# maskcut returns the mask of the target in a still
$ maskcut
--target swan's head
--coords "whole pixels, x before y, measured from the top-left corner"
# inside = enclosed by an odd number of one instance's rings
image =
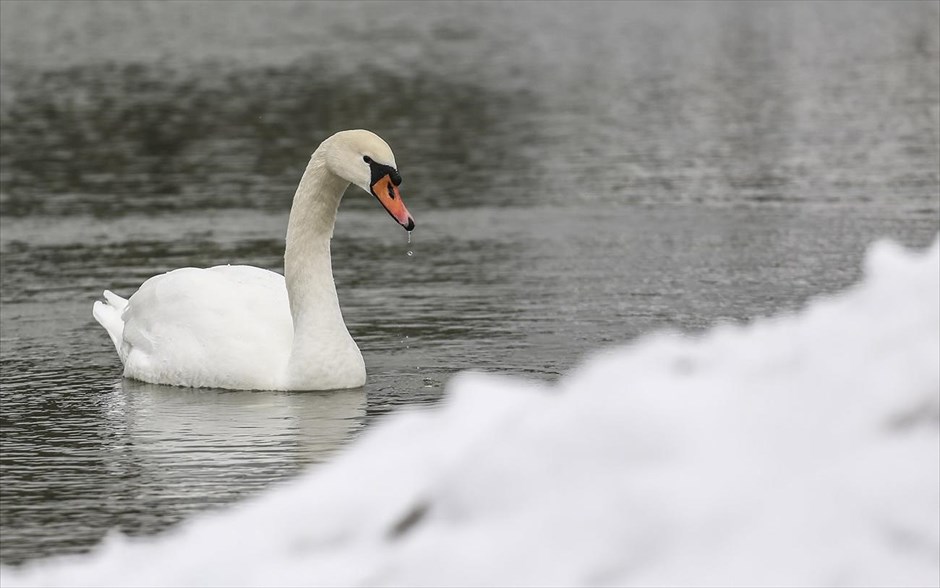
[[[325,148],[327,164],[332,172],[376,197],[393,218],[408,231],[414,230],[415,222],[403,203],[398,189],[401,179],[392,151],[385,141],[370,131],[364,130],[349,130],[336,133],[324,141],[320,148]]]

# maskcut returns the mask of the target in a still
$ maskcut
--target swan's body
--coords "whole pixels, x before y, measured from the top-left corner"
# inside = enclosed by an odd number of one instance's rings
[[[294,197],[288,226],[284,275],[251,266],[218,266],[206,269],[182,268],[148,279],[128,301],[105,290],[106,302],[96,302],[92,313],[109,334],[124,365],[124,376],[158,384],[235,389],[332,389],[358,387],[365,383],[366,374],[362,355],[345,327],[332,277],[330,245],[337,209],[346,187],[352,182],[373,193],[398,222],[410,230],[414,225],[397,192],[400,180],[391,150],[379,137],[367,131],[346,131],[329,137],[313,154]]]

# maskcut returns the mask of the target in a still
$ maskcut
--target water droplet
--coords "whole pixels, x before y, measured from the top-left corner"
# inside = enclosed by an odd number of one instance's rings
[[[407,231],[407,240],[408,244],[411,244],[412,242],[412,231]]]
[[[410,250],[408,251],[407,252],[407,256],[412,257],[414,253],[414,252]]]

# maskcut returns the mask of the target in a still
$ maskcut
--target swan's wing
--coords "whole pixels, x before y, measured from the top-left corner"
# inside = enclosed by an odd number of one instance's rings
[[[280,274],[249,266],[217,266],[209,269],[182,268],[148,279],[130,299],[124,312],[123,352],[126,376],[157,383],[232,388],[274,388],[282,375],[290,354],[293,330],[284,278]]]

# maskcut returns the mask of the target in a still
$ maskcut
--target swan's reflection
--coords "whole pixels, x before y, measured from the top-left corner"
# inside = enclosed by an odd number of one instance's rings
[[[117,383],[110,394],[105,412],[112,440],[108,445],[114,453],[109,467],[111,475],[123,479],[124,483],[115,485],[131,495],[115,500],[128,500],[143,510],[144,517],[155,516],[164,523],[192,511],[228,502],[286,478],[310,464],[324,461],[355,436],[365,422],[366,397],[363,389],[298,393],[189,389],[149,384],[126,379]],[[152,529],[157,521],[142,521],[141,529]]]

